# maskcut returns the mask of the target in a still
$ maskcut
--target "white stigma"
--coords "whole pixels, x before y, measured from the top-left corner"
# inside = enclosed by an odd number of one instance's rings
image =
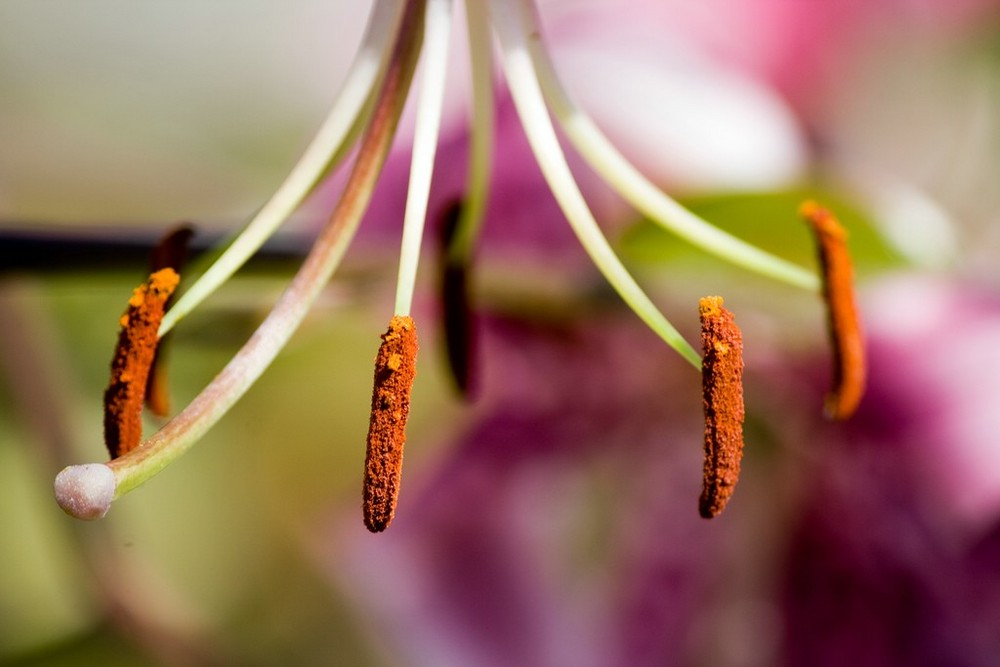
[[[54,484],[55,496],[59,506],[68,514],[81,520],[94,520],[102,518],[109,510],[115,494],[116,484],[114,473],[106,464],[92,463],[65,467],[57,476]]]

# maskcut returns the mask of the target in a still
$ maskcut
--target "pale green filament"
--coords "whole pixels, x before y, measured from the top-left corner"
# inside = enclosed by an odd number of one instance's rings
[[[574,102],[560,81],[541,39],[539,22],[533,3],[529,0],[520,0],[521,17],[529,51],[541,87],[552,111],[566,135],[588,164],[625,199],[640,212],[693,245],[734,264],[782,282],[811,291],[819,291],[820,283],[816,275],[797,265],[766,252],[723,231],[697,216],[673,200],[638,171],[611,143],[595,124]]]
[[[274,233],[315,187],[326,171],[347,152],[349,135],[388,60],[391,37],[399,21],[404,0],[377,0],[365,36],[332,109],[314,139],[279,188],[218,258],[177,301],[166,314],[158,331],[161,337],[233,275]]]
[[[451,22],[451,0],[429,0],[427,8],[423,60],[423,78],[418,97],[410,176],[407,195],[394,313],[398,315],[409,315],[411,310],[424,226],[441,121]]]
[[[566,162],[547,112],[544,99],[530,57],[522,28],[515,14],[517,10],[508,0],[494,0],[491,4],[493,19],[501,39],[504,67],[513,101],[539,165],[563,212],[586,251],[608,281],[643,321],[669,345],[698,369],[702,365],[700,356],[660,312],[624,267],[603,235],[578,188]]]
[[[473,99],[469,156],[469,167],[466,191],[456,228],[447,251],[449,263],[459,265],[468,264],[486,209],[491,169],[494,124],[491,36],[485,7],[480,0],[467,0],[466,7]]]

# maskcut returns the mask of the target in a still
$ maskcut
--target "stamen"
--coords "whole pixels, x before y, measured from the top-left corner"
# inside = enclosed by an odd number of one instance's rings
[[[145,392],[145,405],[157,417],[166,418],[170,412],[169,382],[165,366],[170,334],[160,337],[149,371]],[[193,226],[185,224],[170,231],[153,249],[150,268],[152,273],[168,267],[180,274],[186,259],[189,241],[194,234]],[[164,306],[169,309],[177,294],[175,290]]]
[[[470,394],[470,382],[473,351],[473,325],[469,297],[469,264],[464,254],[452,252],[462,217],[463,203],[454,201],[445,211],[440,229],[439,245],[441,302],[444,334],[448,364],[457,388],[462,396],[468,398]]]
[[[403,0],[378,0],[373,9],[366,33],[333,106],[313,140],[285,180],[260,210],[217,259],[182,296],[166,315],[161,326],[161,337],[233,275],[264,243],[292,213],[315,187],[325,173],[341,160],[353,142],[353,136],[363,126],[364,104],[375,89],[375,83],[388,64],[392,51],[390,38],[399,23],[403,5]]]
[[[398,496],[406,435],[405,428],[409,412],[411,391],[416,372],[417,336],[414,322],[409,316],[393,316],[386,333],[382,335],[382,343],[376,357],[363,489],[363,510],[365,526],[372,532],[381,532],[387,528],[394,516]]]
[[[142,424],[142,408],[149,370],[154,358],[158,340],[157,331],[163,316],[166,302],[179,282],[179,276],[169,267],[152,274],[146,282],[135,289],[125,312],[120,319],[121,330],[111,366],[111,380],[104,396],[105,412],[104,421],[105,443],[113,460],[137,447],[141,440]]]
[[[866,378],[866,362],[863,335],[853,287],[854,274],[852,261],[846,246],[847,233],[831,212],[808,200],[800,208],[800,215],[810,224],[816,239],[823,280],[823,295],[828,311],[828,329],[833,352],[833,376],[831,392],[826,396],[825,413],[829,419],[842,420],[849,418],[856,410],[864,393]]]
[[[703,487],[699,503],[699,513],[704,518],[713,518],[723,511],[733,493],[738,480],[743,450],[743,432],[744,407],[742,381],[743,364],[742,353],[742,335],[731,313],[723,307],[723,301],[720,296],[703,297],[699,303],[704,358],[702,364],[703,403],[705,418],[705,455]]]
[[[370,200],[375,184],[384,164],[406,99],[419,51],[422,35],[423,0],[410,0],[406,4],[387,71],[374,107],[371,122],[364,135],[355,163],[341,199],[292,282],[254,334],[228,364],[190,404],[140,447],[108,464],[114,476],[114,498],[118,498],[144,483],[183,454],[230,409],[263,372],[288,340],[339,264]],[[72,466],[59,474],[66,480],[84,466]]]
[[[765,276],[811,291],[818,291],[819,283],[816,276],[799,266],[766,252],[727,233],[689,211],[653,184],[621,154],[567,92],[558,76],[542,40],[540,24],[534,4],[528,0],[520,0],[521,15],[533,64],[541,87],[552,111],[569,140],[590,166],[630,204],[649,218],[693,245],[722,259]]]
[[[410,315],[424,224],[442,114],[451,18],[451,0],[429,0],[427,7],[424,48],[424,77],[419,94],[409,183],[406,203],[395,307],[395,315]]]
[[[505,70],[511,95],[530,144],[545,178],[577,237],[598,269],[633,311],[670,346],[698,369],[701,364],[700,357],[656,307],[624,267],[605,238],[579,190],[565,159],[551,123],[526,44],[526,37],[509,0],[494,0],[491,4],[493,18],[500,36]]]

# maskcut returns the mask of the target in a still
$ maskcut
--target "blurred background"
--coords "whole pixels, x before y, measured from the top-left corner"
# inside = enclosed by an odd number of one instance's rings
[[[52,479],[66,465],[103,460],[101,403],[121,311],[145,275],[151,245],[179,221],[197,225],[196,255],[240,227],[281,182],[326,115],[361,37],[371,4],[330,0],[178,2],[4,0],[0,16],[0,664],[687,665],[992,665],[1000,656],[1000,429],[994,403],[1000,391],[1000,192],[1000,4],[993,0],[831,0],[541,1],[546,37],[568,86],[625,153],[666,189],[713,222],[779,255],[814,267],[810,238],[794,213],[802,198],[818,198],[836,208],[851,234],[872,360],[870,391],[854,421],[829,425],[819,414],[829,372],[822,308],[814,296],[745,273],[678,242],[626,208],[594,174],[570,157],[585,194],[624,260],[690,341],[697,341],[696,298],[720,292],[743,326],[747,342],[747,455],[742,482],[727,513],[711,523],[695,515],[701,465],[699,379],[621,306],[574,244],[527,149],[498,71],[494,189],[477,271],[477,400],[457,396],[443,360],[433,247],[428,243],[417,302],[422,345],[398,519],[385,535],[366,534],[358,511],[373,357],[390,311],[412,122],[409,112],[364,229],[342,270],[270,370],[190,454],[115,505],[102,522],[80,523],[62,514],[52,498]],[[338,173],[239,275],[178,326],[167,357],[175,412],[196,395],[250,336],[287,283],[336,199]],[[462,192],[467,141],[464,31],[458,28],[430,214]]]

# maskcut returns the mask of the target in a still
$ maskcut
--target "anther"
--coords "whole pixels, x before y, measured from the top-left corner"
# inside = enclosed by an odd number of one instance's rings
[[[712,518],[722,512],[732,495],[738,480],[743,450],[743,432],[744,406],[742,380],[743,367],[742,350],[742,335],[731,313],[723,307],[723,299],[717,296],[703,297],[699,303],[703,350],[702,369],[703,405],[705,418],[703,487],[699,503],[699,513],[704,518]]]
[[[800,214],[812,228],[817,245],[823,283],[823,296],[828,310],[828,327],[833,353],[832,387],[826,398],[825,413],[830,419],[841,420],[849,418],[855,411],[864,393],[866,378],[866,362],[863,335],[854,292],[854,269],[846,244],[847,234],[832,213],[810,200],[800,206]]]
[[[399,490],[405,440],[405,428],[409,412],[411,391],[415,375],[417,348],[417,336],[414,322],[410,316],[397,316],[392,318],[376,357],[363,487],[363,512],[365,525],[371,532],[381,532],[387,528],[394,516]]]
[[[166,351],[169,347],[169,332],[158,343],[149,371],[145,393],[145,403],[150,412],[158,417],[166,418],[170,413],[169,385],[165,363]],[[195,231],[190,224],[181,224],[163,237],[153,249],[150,262],[150,272],[156,272],[169,267],[180,274],[187,257],[188,245]],[[165,308],[169,308],[174,299],[172,295],[165,304]]]
[[[462,203],[457,201],[447,207],[442,217],[439,238],[441,304],[445,345],[449,369],[459,393],[465,398],[469,398],[473,392],[470,383],[474,351],[474,331],[469,299],[469,270],[468,257],[454,250],[462,212]]]
[[[149,370],[154,358],[158,340],[157,333],[167,301],[179,282],[179,275],[169,267],[152,274],[146,282],[135,289],[120,320],[121,330],[111,366],[111,379],[104,396],[105,413],[104,418],[105,443],[113,460],[135,448],[141,440],[142,425],[141,421],[143,404]]]

